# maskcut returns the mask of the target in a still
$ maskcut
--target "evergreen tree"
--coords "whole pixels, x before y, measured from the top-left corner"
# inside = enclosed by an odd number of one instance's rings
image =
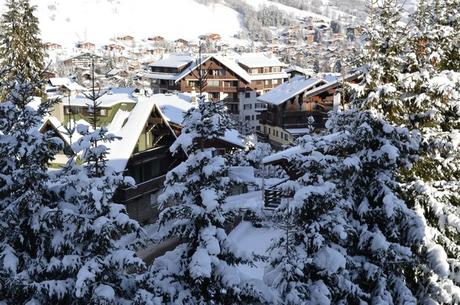
[[[160,214],[160,222],[165,240],[178,239],[184,242],[174,250],[155,260],[145,282],[145,290],[138,295],[139,305],[156,300],[158,304],[233,304],[250,303],[263,300],[255,284],[245,278],[237,269],[238,264],[252,264],[254,258],[250,255],[236,252],[236,246],[229,240],[225,228],[232,221],[233,213],[224,210],[222,206],[228,194],[230,181],[227,175],[228,169],[225,158],[215,155],[214,148],[206,148],[206,142],[224,135],[230,123],[230,118],[221,104],[205,101],[200,97],[198,107],[191,110],[186,114],[182,133],[171,147],[173,153],[185,152],[188,156],[187,160],[167,174],[166,188],[160,199],[167,208]]]
[[[459,40],[458,15],[459,5],[458,1],[424,1],[419,4],[418,10],[413,18],[414,29],[411,38],[410,48],[405,56],[407,63],[400,77],[400,81],[404,94],[401,98],[405,106],[405,124],[411,128],[419,130],[423,140],[420,152],[420,159],[410,171],[404,173],[406,192],[406,201],[424,217],[428,227],[426,234],[425,246],[422,250],[422,254],[425,258],[425,264],[420,265],[416,282],[419,299],[428,304],[455,304],[460,302],[460,281],[458,274],[460,263],[460,216],[460,149],[459,145],[460,125],[460,71],[458,55],[459,44],[454,42]]]
[[[376,8],[371,17],[368,32],[369,42],[361,62],[369,67],[361,84],[354,86],[354,103],[359,104],[362,109],[375,109],[394,124],[406,126],[421,133],[422,143],[418,152],[419,159],[409,171],[401,171],[400,181],[403,186],[404,199],[409,206],[418,212],[427,224],[427,228],[423,245],[418,253],[422,259],[412,279],[412,289],[423,303],[454,304],[460,301],[460,282],[457,275],[460,264],[460,249],[457,243],[460,239],[459,214],[459,193],[460,185],[459,178],[460,158],[458,140],[460,116],[458,58],[458,1],[420,1],[418,9],[403,33],[400,23],[400,11],[396,1],[383,1],[383,5]]]
[[[308,135],[303,137],[300,146],[305,153],[287,158],[303,175],[296,181],[288,182],[296,192],[293,200],[280,206],[279,211],[288,218],[292,215],[291,223],[295,226],[273,246],[270,264],[265,275],[266,283],[278,290],[285,304],[416,304],[416,298],[407,282],[412,276],[410,272],[417,266],[418,261],[415,250],[423,238],[424,230],[423,223],[416,213],[407,207],[400,195],[401,190],[397,178],[397,170],[402,167],[409,168],[418,149],[418,139],[405,128],[395,128],[371,111],[350,111],[332,114],[328,121],[328,135]]]
[[[38,129],[44,115],[48,112],[49,103],[42,103],[37,110],[28,106],[36,87],[40,83],[40,79],[34,74],[32,82],[20,76],[9,84],[9,93],[5,89],[6,98],[0,105],[0,246],[0,298],[11,304],[22,304],[29,300],[37,291],[36,282],[40,277],[41,273],[46,273],[43,267],[49,254],[49,248],[53,237],[50,228],[54,227],[54,211],[56,204],[48,190],[47,185],[49,181],[47,170],[49,163],[62,146],[62,142],[48,134],[41,134]]]
[[[39,37],[39,25],[38,18],[34,15],[35,7],[31,6],[28,0],[7,0],[6,4],[7,8],[1,19],[0,26],[0,62],[3,67],[4,71],[1,76],[0,81],[2,85],[2,89],[0,93],[0,97],[4,100],[9,91],[13,89],[18,78],[22,78],[26,82],[33,82],[36,77],[44,72],[44,66],[45,52],[41,41]],[[33,95],[44,97],[44,84],[39,84],[34,90]]]
[[[54,279],[61,279],[56,285],[62,286],[54,296],[39,304],[61,303],[78,304],[129,304],[136,292],[137,275],[145,269],[144,263],[135,256],[134,249],[137,245],[132,242],[123,242],[129,234],[139,237],[142,232],[138,223],[130,219],[123,205],[116,204],[111,200],[118,187],[134,184],[132,179],[124,177],[106,165],[108,149],[104,144],[117,139],[104,128],[90,132],[87,126],[80,124],[77,128],[82,137],[72,146],[81,158],[83,165],[77,165],[74,159],[71,159],[64,169],[55,177],[53,190],[59,199],[63,222],[53,232],[52,250],[54,255],[48,268]],[[39,283],[46,287],[49,282]]]

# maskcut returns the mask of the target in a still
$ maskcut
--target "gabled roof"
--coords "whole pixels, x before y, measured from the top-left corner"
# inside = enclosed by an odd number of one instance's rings
[[[277,59],[279,58],[273,57],[269,57],[262,53],[245,53],[247,54],[243,54],[237,59],[238,63],[239,63],[249,68],[273,67],[283,67],[288,66]]]
[[[137,103],[137,98],[133,96],[134,88],[112,88],[107,91],[107,93],[102,96],[98,99],[99,107],[106,108],[110,108],[117,104],[122,103]],[[71,105],[69,106],[84,107],[88,107],[88,105],[92,105],[92,101],[82,95],[79,95],[73,98],[68,101],[64,102],[64,106]]]
[[[249,74],[240,66],[234,61],[227,58],[223,56],[217,55],[211,55],[202,58],[201,64],[203,64],[212,58],[219,62],[245,81],[250,84],[251,78]],[[176,83],[191,73],[198,68],[199,64],[198,60],[194,60],[191,66],[186,69],[181,73],[177,76]]]
[[[267,93],[258,97],[258,100],[264,102],[274,105],[280,105],[287,101],[293,97],[305,91],[309,90],[315,86],[327,83],[324,80],[315,78],[306,78],[303,76],[296,76],[289,81],[282,84],[273,89]]]
[[[152,67],[159,67],[176,68],[180,68],[194,61],[193,57],[189,55],[171,55],[171,56],[163,58],[163,59],[157,61],[150,65]]]
[[[156,109],[164,120],[165,123],[175,137],[175,134],[170,124],[181,126],[183,122],[185,113],[195,106],[189,102],[191,98],[185,95],[159,94],[155,94],[148,98],[146,97],[139,98],[139,101],[131,112],[122,128],[116,131],[112,130],[108,131],[122,138],[106,145],[110,150],[108,156],[108,165],[115,169],[116,171],[121,172],[125,170],[129,159],[133,153],[139,138],[151,113]],[[226,131],[225,135],[218,139],[239,147],[244,147],[244,143],[238,131],[233,129]]]
[[[359,71],[348,75],[344,77],[340,77],[333,75],[326,76],[329,81],[325,84],[319,87],[312,89],[306,93],[306,97],[314,96],[322,93],[329,90],[337,87],[341,85],[342,82],[348,82],[356,79],[360,77],[362,73]]]

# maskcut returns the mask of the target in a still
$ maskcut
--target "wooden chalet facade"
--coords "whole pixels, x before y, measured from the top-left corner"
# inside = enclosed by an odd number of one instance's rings
[[[323,79],[308,78],[301,76],[294,77],[291,81],[286,83],[270,92],[265,95],[259,97],[259,100],[268,104],[267,110],[261,112],[260,119],[261,128],[259,133],[259,137],[276,147],[280,149],[283,145],[292,144],[295,139],[307,133],[311,128],[318,130],[323,129],[325,125],[329,111],[338,109],[343,106],[343,98],[340,90],[342,83],[356,80],[360,74],[356,73],[342,79],[341,77],[327,77]],[[315,120],[313,122],[309,121],[311,117]]]
[[[263,104],[257,103],[257,96],[269,91],[287,80],[288,75],[284,70],[285,65],[276,59],[268,58],[260,54],[249,57],[234,58],[218,55],[204,56],[201,61],[201,68],[206,76],[206,85],[204,90],[208,95],[209,99],[217,101],[225,101],[230,113],[234,114],[239,120],[247,122],[254,129],[258,128],[258,113],[255,109],[264,108]],[[198,60],[189,56],[173,56],[150,65],[150,71],[144,76],[150,80],[153,92],[170,92],[175,91],[192,93],[198,91],[199,67]]]

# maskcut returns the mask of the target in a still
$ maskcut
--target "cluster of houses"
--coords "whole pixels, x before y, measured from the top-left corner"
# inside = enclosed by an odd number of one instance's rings
[[[117,191],[116,200],[126,205],[130,216],[142,222],[150,222],[158,211],[156,205],[158,192],[162,189],[166,173],[185,159],[186,154],[172,156],[169,148],[181,132],[184,114],[196,104],[200,89],[206,94],[209,101],[222,102],[240,125],[258,136],[259,140],[267,142],[277,149],[281,149],[312,129],[323,129],[328,111],[343,106],[343,98],[339,92],[344,81],[353,81],[359,74],[322,74],[311,75],[303,68],[289,67],[275,56],[264,53],[221,53],[193,55],[187,54],[166,54],[160,59],[145,64],[137,76],[137,82],[129,86],[111,85],[106,80],[116,76],[124,80],[121,73],[96,73],[90,69],[100,64],[95,54],[88,52],[73,60],[73,64],[87,69],[85,77],[50,77],[46,89],[49,98],[59,97],[59,101],[41,127],[42,132],[54,131],[66,145],[53,162],[52,167],[62,166],[73,153],[71,144],[78,141],[78,135],[69,132],[69,127],[79,124],[89,124],[93,115],[92,102],[88,97],[88,84],[92,84],[93,78],[98,78],[96,83],[101,93],[97,109],[98,125],[103,126],[122,139],[109,144],[108,163],[116,170],[134,178],[137,186]],[[228,130],[225,136],[211,140],[206,144],[215,148],[220,154],[245,148],[241,128]],[[204,82],[200,82],[200,75],[204,76]]]

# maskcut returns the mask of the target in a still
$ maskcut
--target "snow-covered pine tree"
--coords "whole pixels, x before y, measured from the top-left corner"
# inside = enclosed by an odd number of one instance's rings
[[[41,296],[45,300],[37,304],[65,303],[74,304],[130,304],[137,290],[137,277],[145,268],[144,262],[135,256],[134,248],[136,245],[128,241],[127,235],[139,236],[142,232],[138,223],[130,219],[124,206],[113,202],[112,197],[118,187],[133,183],[131,179],[124,177],[106,165],[107,150],[106,143],[118,140],[103,127],[90,132],[88,126],[80,125],[76,128],[82,136],[73,146],[84,165],[77,165],[74,158],[56,175],[52,189],[60,200],[59,206],[63,221],[54,231],[50,250],[54,255],[46,269],[56,280],[58,289],[48,298]],[[54,281],[39,283],[41,287],[51,290],[47,285],[52,286]]]
[[[349,111],[331,114],[328,123],[328,135],[305,135],[300,144],[304,154],[291,156],[290,161],[303,175],[299,180],[290,183],[295,190],[294,199],[280,206],[279,212],[292,216],[295,227],[287,237],[280,240],[272,249],[270,264],[265,275],[265,282],[279,291],[285,304],[416,304],[417,300],[409,289],[408,280],[413,276],[409,273],[417,266],[418,260],[413,250],[423,238],[423,224],[415,212],[409,209],[399,194],[401,190],[397,178],[398,168],[409,168],[418,149],[418,139],[405,128],[394,128],[373,111]]]
[[[222,206],[228,193],[230,180],[227,176],[228,167],[224,158],[216,155],[215,149],[206,147],[207,141],[222,137],[231,124],[231,120],[222,104],[206,101],[201,96],[197,108],[192,109],[185,115],[184,126],[181,134],[171,148],[172,153],[180,153],[185,152],[189,158],[167,174],[164,193],[159,198],[167,207],[160,215],[161,230],[165,240],[178,239],[183,242],[176,249],[155,260],[145,281],[145,290],[138,295],[138,304],[186,304],[190,305],[219,304],[249,304],[263,301],[261,293],[256,285],[242,275],[236,267],[240,264],[251,264],[254,259],[252,255],[238,252],[227,236],[226,229],[232,222],[234,214],[224,210]]]
[[[357,84],[351,84],[351,95],[354,103],[362,109],[375,109],[386,114],[393,122],[404,122],[404,119],[400,117],[404,114],[404,106],[400,99],[401,93],[399,86],[399,77],[403,64],[403,55],[405,47],[408,42],[407,31],[402,21],[401,8],[398,0],[371,0],[369,4],[370,15],[369,15],[364,34],[366,41],[365,47],[362,54],[352,60],[364,71],[363,77],[361,82]]]
[[[401,32],[400,11],[396,1],[384,1],[376,8],[371,17],[368,32],[369,42],[361,62],[369,67],[364,76],[364,81],[356,86],[351,86],[355,91],[355,104],[359,104],[362,109],[375,109],[395,125],[403,125],[412,130],[417,130],[422,136],[422,143],[418,152],[420,158],[409,171],[402,171],[400,178],[404,191],[404,201],[425,219],[427,226],[425,238],[419,253],[422,260],[412,280],[413,284],[412,289],[423,303],[453,304],[458,303],[460,292],[458,274],[460,263],[460,249],[457,243],[460,239],[459,214],[459,192],[460,188],[459,177],[460,159],[458,141],[460,114],[458,59],[459,35],[458,27],[459,11],[458,1],[440,0],[432,1],[420,1],[417,11],[409,22],[405,26],[405,32]]]
[[[460,86],[459,45],[460,35],[458,24],[460,7],[458,1],[441,0],[443,1],[421,1],[412,22],[414,26],[408,51],[405,55],[407,61],[406,66],[400,76],[400,81],[404,95],[400,97],[405,106],[405,124],[410,128],[419,130],[422,136],[422,141],[419,160],[410,171],[404,172],[406,193],[405,200],[424,217],[427,225],[426,237],[422,253],[425,258],[425,264],[421,264],[416,279],[418,298],[425,304],[456,304],[460,302],[460,280],[458,276],[460,268],[460,114]]]
[[[18,73],[16,80],[9,80],[8,87],[3,89],[6,99],[0,103],[0,239],[0,300],[4,300],[10,304],[22,304],[30,301],[37,292],[36,282],[40,280],[42,273],[46,273],[46,261],[51,257],[49,253],[50,243],[53,237],[51,232],[55,221],[53,216],[56,205],[47,187],[49,181],[47,172],[49,163],[62,146],[62,142],[48,134],[41,134],[38,129],[44,115],[48,112],[49,103],[45,102],[41,104],[37,110],[28,106],[36,89],[41,83],[39,75],[30,75],[24,76]]]
[[[1,19],[0,24],[0,63],[5,71],[0,76],[0,82],[2,85],[2,92],[0,92],[0,97],[4,100],[6,95],[14,88],[18,73],[23,77],[25,82],[33,82],[37,76],[45,71],[44,65],[45,53],[39,34],[39,25],[38,18],[34,15],[35,7],[31,6],[28,0],[7,0],[6,5],[6,10]],[[40,84],[34,90],[33,95],[44,97],[44,84]]]

